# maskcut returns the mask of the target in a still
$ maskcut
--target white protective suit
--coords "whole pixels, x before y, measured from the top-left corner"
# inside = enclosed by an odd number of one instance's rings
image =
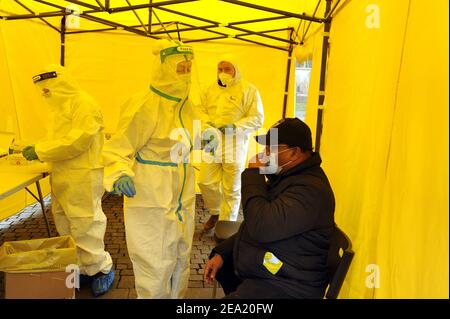
[[[240,203],[241,174],[245,167],[246,157],[248,149],[248,133],[239,138],[231,137],[228,144],[223,134],[222,141],[216,154],[220,160],[202,162],[198,184],[206,206],[212,215],[219,215],[219,220],[237,220]],[[227,61],[235,67],[235,76],[231,83],[225,87],[220,86],[216,80],[202,95],[202,100],[200,108],[202,123],[210,122],[213,127],[218,128],[228,125],[233,125],[237,128],[236,132],[249,132],[259,129],[262,125],[264,120],[263,106],[257,87],[242,79],[236,59],[231,55],[223,55],[218,62]]]
[[[181,76],[176,73],[177,62],[193,59],[193,53],[187,54],[191,48],[180,43],[166,40],[159,40],[157,49],[153,52],[156,56],[149,89],[134,96],[125,104],[116,132],[104,147],[105,173],[105,188],[111,191],[116,180],[123,175],[131,177],[135,185],[136,195],[130,198],[125,197],[124,203],[126,239],[130,258],[133,264],[136,291],[139,298],[182,298],[187,288],[190,271],[190,254],[193,240],[195,207],[194,172],[191,163],[183,161],[175,161],[171,154],[181,136],[188,145],[192,145],[192,106],[188,98],[190,86],[190,73]],[[179,128],[178,133],[173,130]]]
[[[51,65],[45,68],[44,72],[56,72],[57,77],[44,80],[35,83],[40,89],[47,88],[52,96],[45,98],[51,108],[51,127],[49,131],[49,140],[35,144],[35,150],[40,160],[47,162],[51,165],[52,210],[57,231],[61,235],[71,235],[76,242],[80,265],[80,273],[91,276],[100,272],[107,273],[111,270],[112,264],[111,255],[104,250],[104,237],[106,229],[107,219],[102,210],[101,198],[104,192],[103,183],[103,169],[101,157],[101,152],[104,140],[103,129],[103,119],[100,107],[89,95],[80,89],[75,81],[67,72],[65,68],[58,65]]]

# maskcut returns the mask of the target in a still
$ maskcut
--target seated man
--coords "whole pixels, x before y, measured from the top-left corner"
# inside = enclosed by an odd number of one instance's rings
[[[328,283],[327,268],[327,256],[334,225],[334,212],[335,204],[333,192],[326,176],[320,165],[321,161],[319,154],[312,151],[311,131],[305,123],[295,117],[278,121],[266,135],[256,137],[258,143],[266,144],[266,153],[271,159],[269,164],[262,163],[260,154],[250,161],[249,166],[241,175],[242,187],[242,200],[244,219],[238,233],[223,242],[214,248],[205,267],[204,278],[207,282],[217,279],[222,286],[227,298],[323,298]],[[278,154],[278,163],[274,165],[273,158]],[[274,135],[274,127],[278,133],[278,141]]]

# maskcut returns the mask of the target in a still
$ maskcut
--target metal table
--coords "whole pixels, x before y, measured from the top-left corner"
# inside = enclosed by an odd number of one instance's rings
[[[51,234],[48,219],[45,213],[45,208],[42,193],[39,181],[49,175],[47,165],[39,162],[27,165],[10,165],[5,159],[1,159],[0,164],[0,200],[4,199],[9,196],[23,189],[24,189],[40,203],[47,229],[48,235],[51,238]],[[32,184],[36,185],[38,195],[36,196],[29,188]],[[15,212],[4,218],[6,218],[17,213]]]

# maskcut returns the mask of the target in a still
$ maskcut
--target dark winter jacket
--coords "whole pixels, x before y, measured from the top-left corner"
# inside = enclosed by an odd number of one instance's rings
[[[255,168],[246,169],[242,174],[242,200],[244,219],[238,233],[214,248],[212,255],[216,253],[220,254],[225,262],[232,260],[234,264],[235,272],[241,279],[252,278],[260,278],[280,288],[289,295],[295,298],[323,298],[328,281],[327,274],[327,255],[334,224],[334,214],[335,204],[333,192],[326,176],[320,165],[321,159],[318,153],[312,153],[312,156],[295,167],[279,175],[268,175],[267,178],[259,173],[259,169]],[[271,271],[263,264],[266,253],[270,253],[283,263],[280,269]]]

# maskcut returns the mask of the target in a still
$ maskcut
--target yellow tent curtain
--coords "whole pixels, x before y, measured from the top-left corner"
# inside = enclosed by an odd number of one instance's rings
[[[336,222],[350,236],[356,254],[340,295],[341,298],[448,298],[448,19],[448,2],[443,0],[430,2],[417,0],[399,1],[378,0],[374,1],[348,1],[332,20],[327,70],[321,153],[324,162],[323,166],[331,181],[336,197]],[[307,106],[306,120],[311,127],[315,127],[317,114],[318,86],[323,32],[319,29],[303,47],[297,47],[297,56],[303,60],[312,54],[313,66]]]

